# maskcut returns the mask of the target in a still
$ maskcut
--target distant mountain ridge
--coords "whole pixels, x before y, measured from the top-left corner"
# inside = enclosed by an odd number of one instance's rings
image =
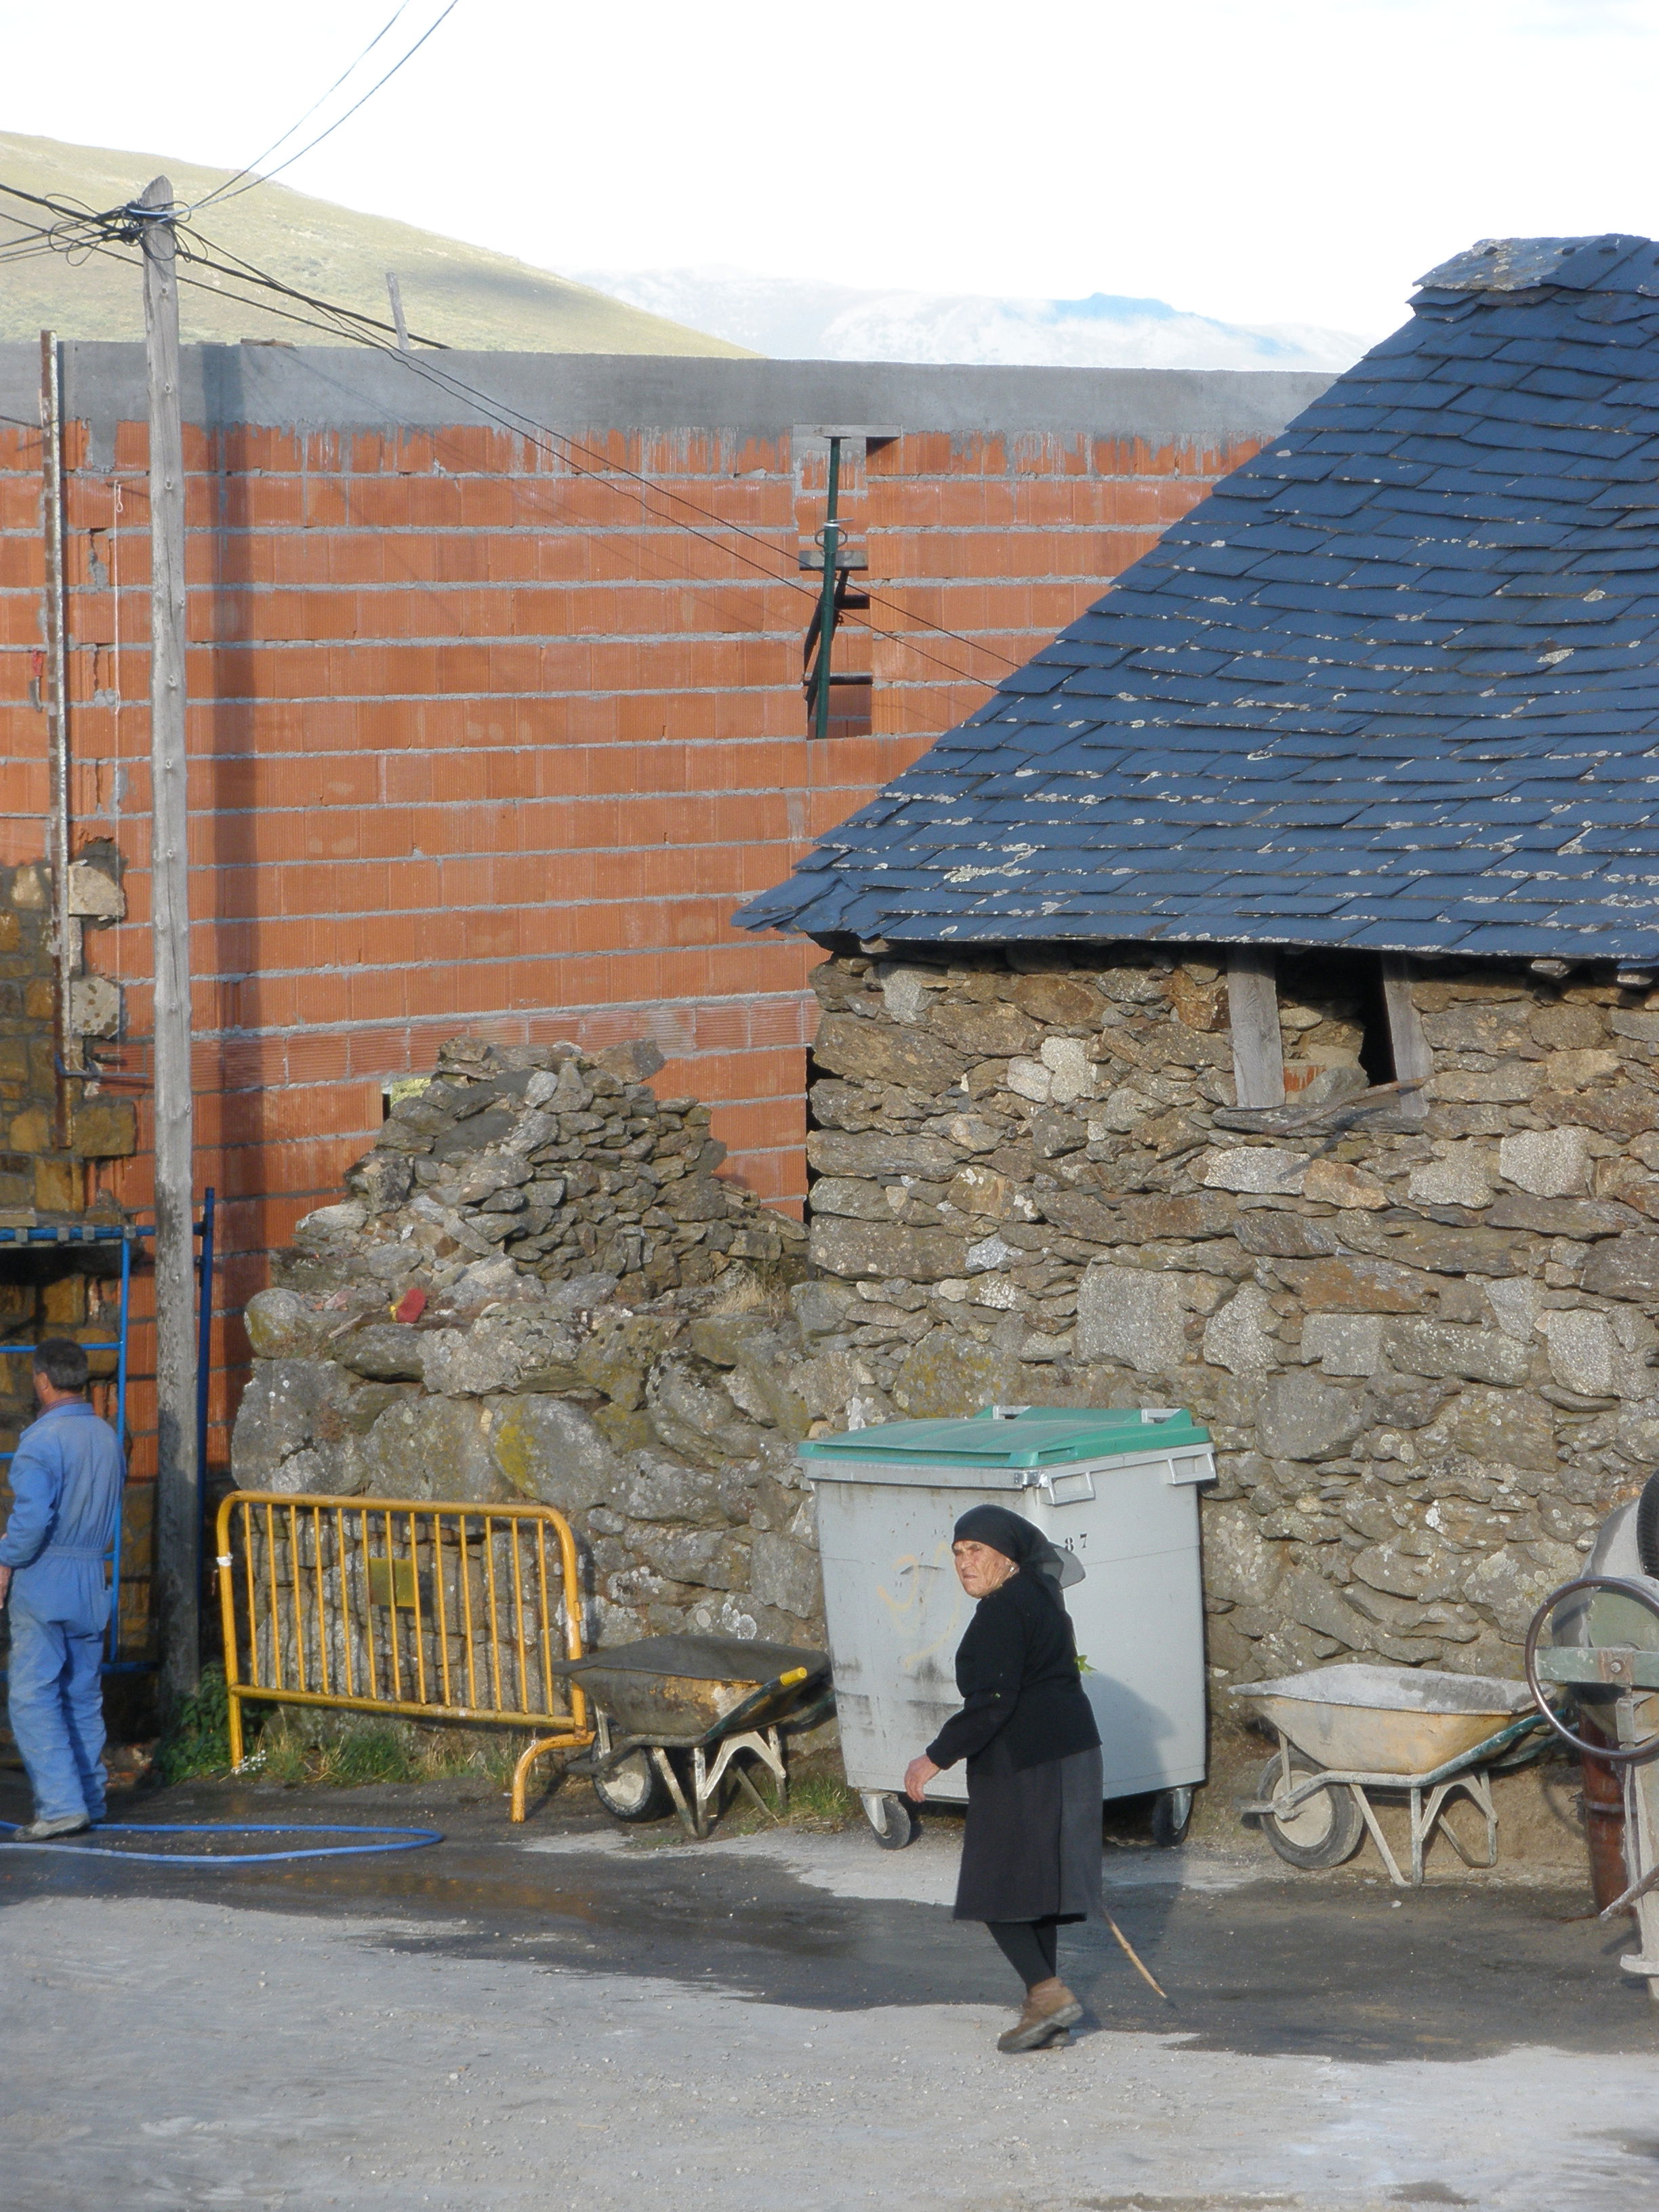
[[[1164,301],[1097,293],[1079,300],[1049,300],[862,289],[805,279],[761,276],[724,265],[687,270],[586,270],[583,281],[644,311],[694,323],[738,344],[773,357],[1018,365],[1340,370],[1352,365],[1374,340],[1358,335],[1300,325],[1237,325],[1173,307]]]
[[[743,355],[742,344],[704,334],[505,255],[301,194],[272,182],[200,210],[198,227],[209,240],[289,284],[384,322],[391,320],[386,272],[396,272],[410,331],[467,349],[728,356]],[[49,253],[0,265],[0,340],[32,339],[48,326],[67,339],[138,339],[143,331],[138,273],[112,258]],[[0,179],[32,193],[93,210],[121,205],[161,173],[187,204],[203,203],[231,173],[151,154],[111,150],[0,131]],[[290,302],[296,321],[250,302],[209,271],[182,268],[180,321],[186,343],[277,339],[308,346],[351,343],[343,335],[313,326],[309,310]],[[24,202],[0,196],[0,245],[51,217]]]

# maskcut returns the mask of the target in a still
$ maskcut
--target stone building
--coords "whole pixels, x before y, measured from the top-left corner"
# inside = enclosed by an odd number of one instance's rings
[[[805,933],[825,948],[809,1139],[811,1249],[839,1353],[867,1373],[857,1418],[965,1410],[992,1401],[1188,1404],[1214,1427],[1221,1474],[1203,1510],[1214,1668],[1249,1678],[1346,1655],[1513,1674],[1532,1607],[1577,1567],[1598,1521],[1659,1459],[1659,250],[1645,240],[1486,241],[1425,278],[1409,321],[1175,526],[1111,591],[738,919]]]

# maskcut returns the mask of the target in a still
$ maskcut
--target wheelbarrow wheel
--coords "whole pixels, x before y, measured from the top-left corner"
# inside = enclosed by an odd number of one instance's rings
[[[920,1824],[910,1802],[896,1793],[861,1792],[864,1810],[878,1845],[892,1851],[908,1847],[920,1832]]]
[[[1283,1819],[1268,1811],[1259,1816],[1273,1850],[1287,1863],[1302,1869],[1328,1869],[1346,1863],[1358,1848],[1364,1832],[1363,1819],[1348,1788],[1343,1787],[1313,1792]],[[1273,1801],[1284,1785],[1281,1758],[1276,1753],[1261,1771],[1257,1794],[1260,1800]],[[1322,1770],[1294,1751],[1291,1753],[1292,1784]]]
[[[641,1823],[664,1818],[673,1810],[672,1801],[648,1751],[643,1748],[633,1751],[603,1774],[594,1777],[594,1790],[605,1809],[624,1822]]]

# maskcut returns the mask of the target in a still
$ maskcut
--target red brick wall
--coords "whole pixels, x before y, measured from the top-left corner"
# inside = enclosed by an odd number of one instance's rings
[[[798,682],[813,580],[797,574],[797,550],[823,520],[824,448],[711,431],[586,433],[605,465],[497,430],[462,427],[388,435],[247,427],[187,432],[192,905],[199,1180],[221,1193],[225,1313],[258,1286],[264,1252],[328,1196],[380,1120],[383,1080],[429,1065],[441,1040],[464,1030],[507,1042],[654,1036],[670,1060],[658,1087],[708,1099],[737,1175],[779,1204],[799,1204],[811,945],[735,932],[727,918],[1079,610],[1255,443],[1215,447],[1067,435],[910,434],[849,453],[842,509],[880,594],[837,665],[874,671],[872,736],[811,742]],[[67,434],[74,819],[77,842],[112,838],[127,863],[128,921],[88,939],[92,961],[126,987],[125,1068],[148,1070],[147,504],[143,423],[124,422],[100,453],[79,422]],[[3,860],[39,858],[44,847],[46,718],[27,700],[43,631],[39,434],[0,426]],[[131,1206],[149,1197],[143,1157],[93,1170]],[[228,1326],[214,1393],[216,1423],[230,1412],[240,1332]]]

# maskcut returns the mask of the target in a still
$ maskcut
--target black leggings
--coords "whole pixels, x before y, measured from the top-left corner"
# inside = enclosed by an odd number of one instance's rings
[[[1055,1977],[1057,1960],[1057,1920],[1052,1917],[1033,1921],[989,1922],[986,1923],[994,1940],[1029,1990],[1039,1982]]]

